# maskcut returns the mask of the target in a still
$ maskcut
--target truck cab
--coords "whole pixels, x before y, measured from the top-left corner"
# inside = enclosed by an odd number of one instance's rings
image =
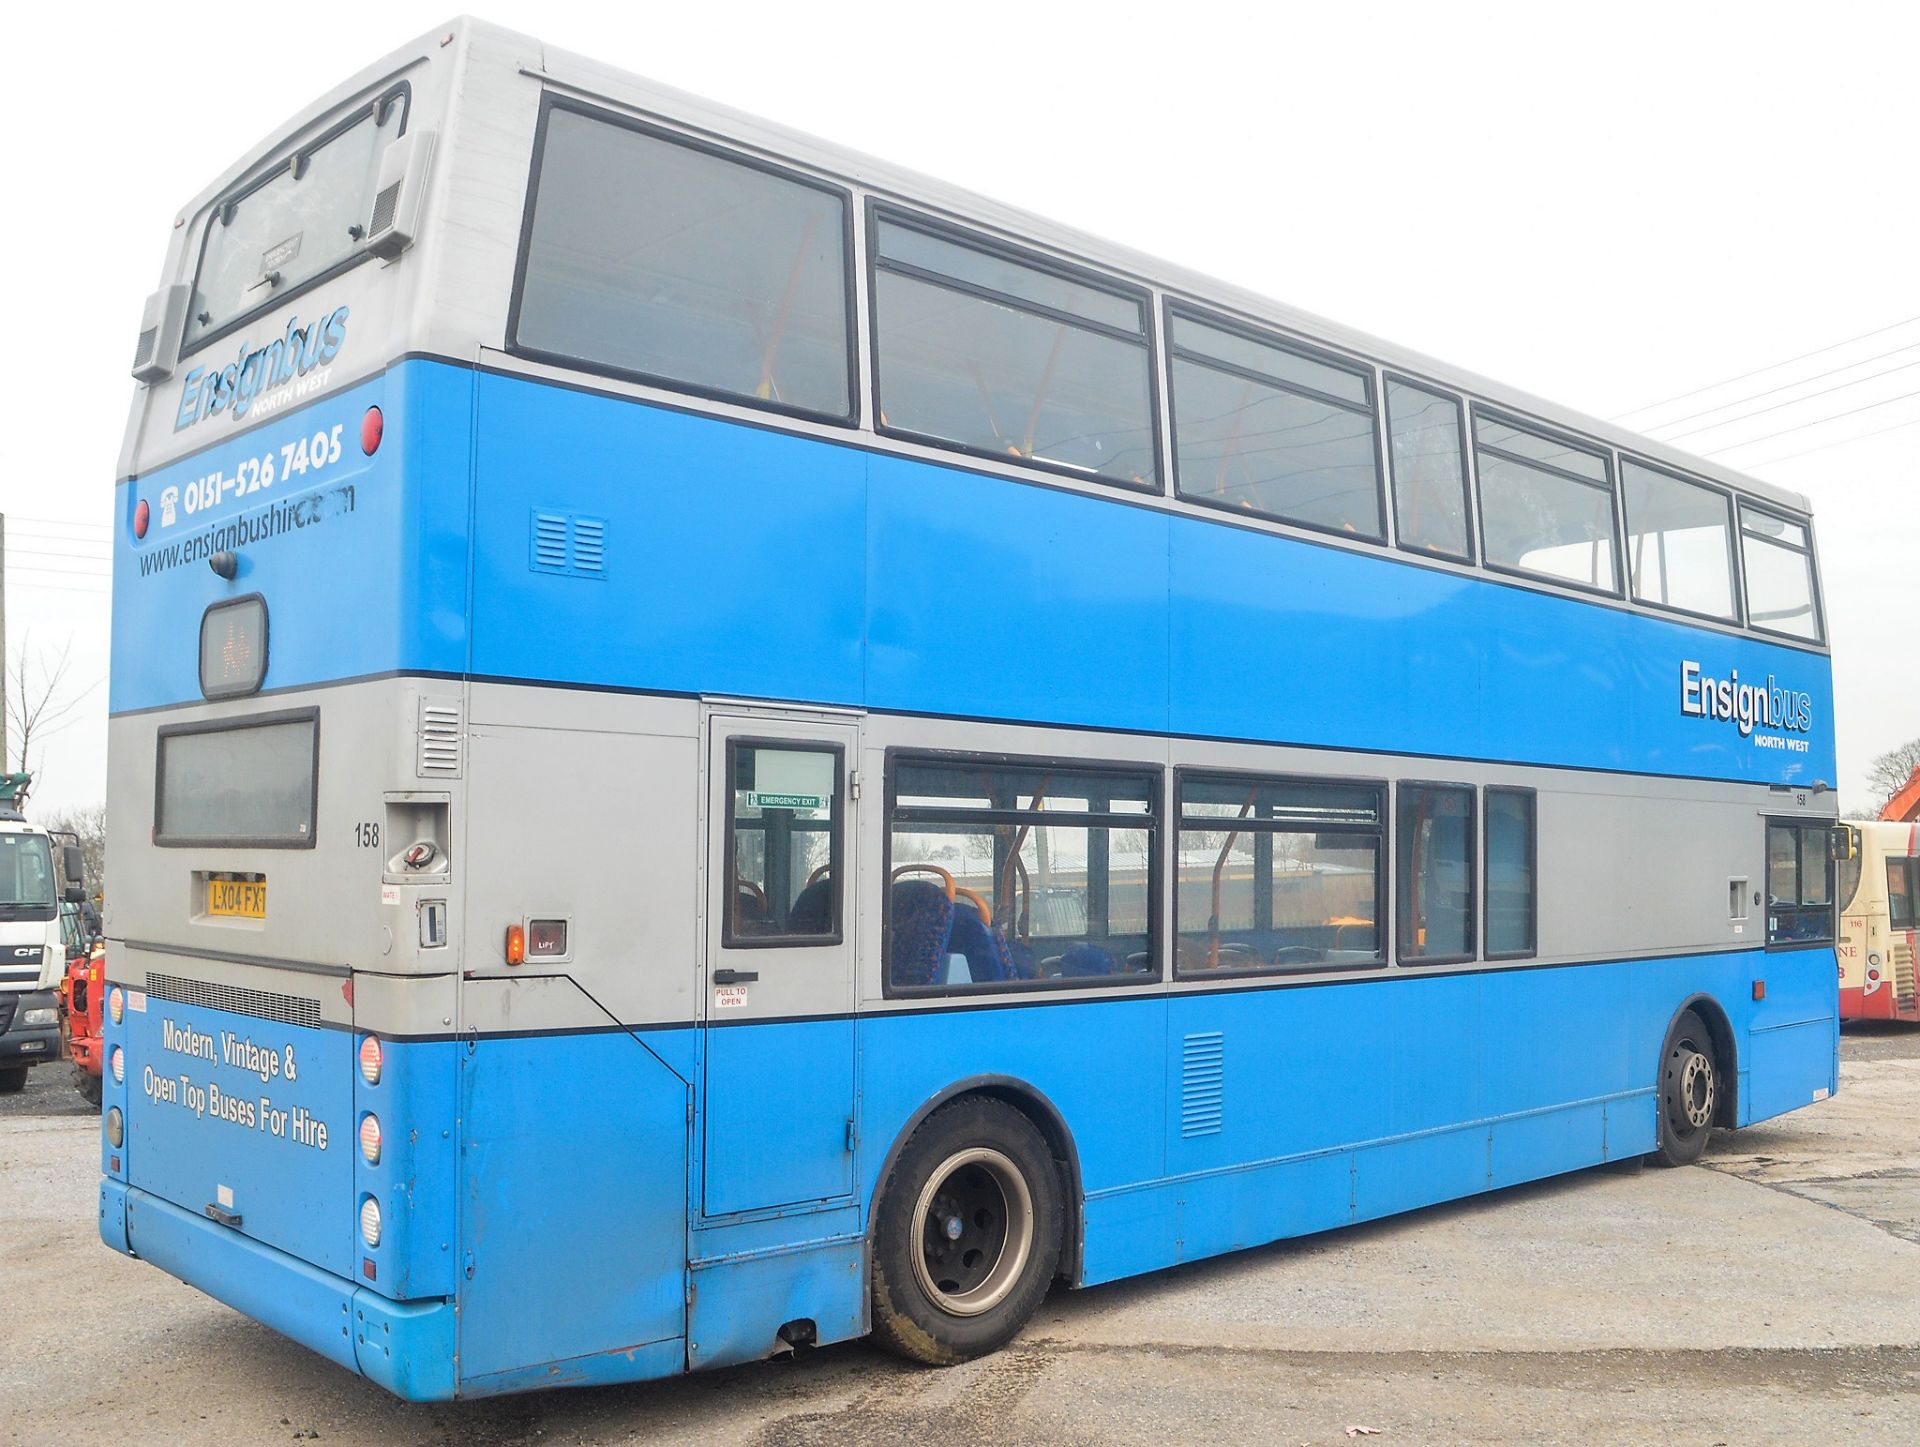
[[[61,1056],[57,986],[67,964],[60,919],[60,887],[57,881],[52,843],[46,832],[28,824],[14,807],[0,807],[0,1093],[13,1093],[25,1087],[28,1068]]]

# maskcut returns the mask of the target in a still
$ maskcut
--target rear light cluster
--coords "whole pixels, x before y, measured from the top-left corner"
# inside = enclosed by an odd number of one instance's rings
[[[379,1247],[382,1237],[382,1213],[376,1196],[367,1193],[360,1200],[358,1218],[361,1237],[369,1250]],[[384,1060],[383,1048],[378,1038],[370,1035],[363,1039],[358,1052],[358,1066],[363,1079],[369,1087],[377,1087],[381,1082]],[[358,1131],[359,1148],[368,1165],[377,1166],[381,1160],[383,1139],[381,1125],[376,1114],[369,1110],[361,1119]],[[375,1278],[376,1266],[370,1257],[363,1262],[363,1272],[370,1280]]]
[[[109,994],[108,1007],[111,1020],[116,1025],[122,1023],[125,1006],[124,990],[116,986]]]
[[[115,1105],[107,1111],[105,1119],[105,1131],[109,1144],[117,1150],[124,1144],[124,1119],[120,1109]]]
[[[109,1064],[114,1081],[117,1085],[124,1083],[125,1073],[124,1053],[122,1047],[115,1045],[109,1057]]]

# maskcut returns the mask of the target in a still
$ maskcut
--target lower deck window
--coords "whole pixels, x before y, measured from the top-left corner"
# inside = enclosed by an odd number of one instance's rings
[[[1083,980],[1158,977],[1154,940],[1155,776],[1151,773],[944,760],[899,762],[891,782],[885,958],[889,991],[938,990],[973,986],[1042,987]]]
[[[1465,786],[1409,784],[1399,786],[1397,813],[1397,956],[1404,962],[1439,963],[1472,959],[1475,953],[1474,882],[1474,790]]]
[[[154,841],[161,845],[218,845],[281,848],[311,847],[314,837],[317,784],[318,713],[310,712],[295,716],[276,715],[210,725],[196,724],[162,730],[158,739]]]
[[[1507,788],[1488,788],[1485,799],[1485,865],[1486,955],[1492,959],[1532,956],[1536,949],[1536,847],[1535,796],[1531,791]]]
[[[1191,775],[1181,778],[1176,913],[1178,971],[1183,975],[1219,971],[1248,972],[1371,965],[1384,962],[1380,927],[1383,881],[1384,803],[1381,786]]]
[[[1828,943],[1833,937],[1833,871],[1829,827],[1821,824],[1772,822],[1767,829],[1768,944]]]

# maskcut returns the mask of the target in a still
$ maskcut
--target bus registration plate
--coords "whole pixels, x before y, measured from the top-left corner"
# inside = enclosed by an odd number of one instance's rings
[[[266,917],[267,882],[263,879],[258,881],[212,880],[208,881],[208,900],[207,911],[210,915],[259,919]]]

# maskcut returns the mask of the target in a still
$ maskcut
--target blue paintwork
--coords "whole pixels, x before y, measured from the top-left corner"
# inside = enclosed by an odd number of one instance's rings
[[[1085,1285],[1650,1150],[1657,1049],[1674,1010],[1696,993],[1723,1004],[1737,1044],[1741,1123],[1804,1104],[1835,1084],[1836,972],[1831,949],[1440,975],[1394,970],[1366,983],[1244,989],[786,1023],[389,1044],[383,1082],[368,1088],[354,1067],[355,1036],[152,1002],[106,1035],[129,1050],[129,1086],[105,1090],[130,1120],[124,1149],[103,1148],[101,1233],[407,1397],[643,1378],[767,1355],[783,1323],[807,1317],[826,1341],[865,1329],[867,1216],[888,1157],[915,1114],[963,1077],[1024,1081],[1058,1108],[1078,1152],[1085,1238],[1076,1279]],[[1478,578],[586,393],[416,360],[120,488],[112,708],[120,712],[198,699],[190,638],[207,603],[258,589],[272,609],[271,689],[398,670],[717,694],[1765,782],[1834,776],[1826,658]],[[158,1036],[160,1011],[215,1036],[226,1027],[299,1056],[298,1098],[330,1131],[322,1153],[143,1099],[144,1068],[169,1062]],[[1685,660],[1813,695],[1808,752],[1758,748],[1729,725],[1679,714],[1680,665]],[[160,521],[162,495],[338,424],[345,451],[327,471]],[[297,507],[307,524],[240,547],[241,576],[225,584],[198,560],[157,570],[152,560],[180,539],[275,508]],[[529,526],[536,509],[606,519],[606,576],[564,576],[529,567]],[[1186,1037],[1218,1034],[1225,1066],[1221,1118],[1183,1111]],[[219,1183],[235,1187],[240,1230],[194,1214]],[[361,1160],[354,1133],[369,1109],[387,1125],[381,1162]],[[370,1193],[383,1204],[382,1244],[363,1248],[355,1208]],[[386,439],[373,459],[357,454],[360,415],[383,407]],[[795,1103],[792,1083],[822,1080],[823,1060],[849,1076]],[[187,1060],[188,1074],[225,1085],[233,1067]],[[131,520],[144,499],[156,521],[136,544]],[[726,1081],[703,1117],[695,1082]]]
[[[457,1305],[460,1393],[642,1378],[767,1355],[786,1321],[811,1318],[824,1342],[865,1330],[864,1232],[886,1159],[919,1111],[958,1079],[986,1074],[1023,1082],[1058,1108],[1077,1147],[1086,1212],[1080,1284],[1098,1283],[1300,1233],[1316,1231],[1652,1150],[1658,1050],[1671,1017],[1697,994],[1719,1002],[1737,1044],[1740,1124],[1803,1105],[1836,1086],[1837,974],[1832,950],[1814,949],[1425,976],[1404,971],[1349,985],[1134,996],[1051,1005],[861,1017],[851,1025],[862,1066],[858,1144],[849,1159],[855,1196],[736,1220],[704,1221],[691,1197],[698,1175],[688,1086],[663,1060],[687,1055],[693,1030],[389,1044],[382,1090],[409,1091],[427,1123],[454,1119],[436,1093],[451,1064],[464,1136],[458,1155],[430,1150],[412,1165],[410,1191],[385,1193],[392,1242],[411,1241],[412,1282],[427,1285],[436,1243],[453,1238]],[[110,1178],[103,1187],[102,1235],[117,1246],[120,1201],[132,1200],[131,1248],[305,1342],[403,1393],[445,1394],[425,1360],[373,1370],[361,1350],[350,1360],[318,1323],[378,1305],[382,1343],[405,1325],[409,1352],[441,1330],[433,1298],[393,1302],[396,1273],[369,1285],[318,1267],[332,1239],[320,1225],[289,1254],[202,1221]],[[1182,1042],[1199,1031],[1223,1036],[1225,1106],[1218,1131],[1191,1136],[1182,1128]],[[808,1027],[767,1023],[714,1031],[761,1052],[767,1071],[797,1080],[818,1066],[820,1042]],[[798,1148],[769,1131],[753,1143],[775,1166]],[[322,1203],[331,1217],[348,1216],[339,1191]],[[1132,1083],[1158,1074],[1166,1089],[1142,1092]],[[1754,979],[1767,980],[1767,1000],[1751,1000]]]
[[[1835,778],[1828,661],[1820,655],[1414,564],[1388,552],[1355,552],[529,381],[417,361],[121,487],[112,706],[116,712],[197,698],[192,653],[177,641],[213,600],[258,588],[273,609],[272,688],[395,670],[450,672],[653,690],[732,695],[1409,753],[1783,783]],[[308,492],[318,498],[351,483],[353,511],[241,550],[242,576],[223,584],[201,562],[143,576],[140,564],[204,522],[261,513],[249,496],[131,539],[135,504],[336,423],[345,426],[349,455]],[[1807,752],[1758,746],[1731,724],[1680,715],[1680,665],[1692,659],[1710,676],[1777,681],[1813,699]],[[530,525],[536,508],[606,518],[607,575],[590,581],[529,567]],[[387,441],[372,461],[357,456],[358,417],[375,400],[387,411]],[[271,492],[280,503],[308,495],[283,477]]]

